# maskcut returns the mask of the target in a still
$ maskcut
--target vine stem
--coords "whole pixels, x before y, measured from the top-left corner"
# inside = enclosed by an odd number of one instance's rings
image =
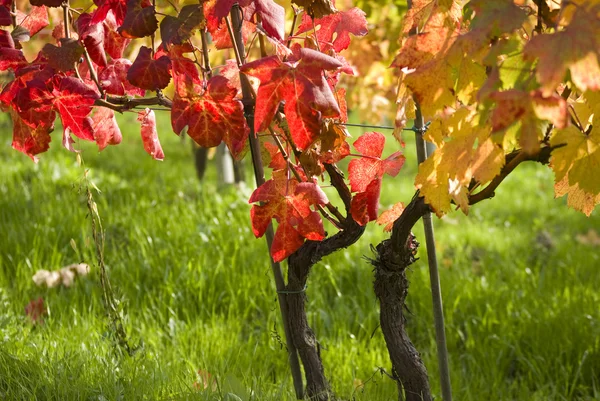
[[[287,316],[288,310],[286,294],[282,293],[286,288],[282,272],[280,263],[274,261],[270,255],[271,246],[273,242],[274,234],[272,223],[270,223],[265,234],[268,247],[269,256],[274,277],[283,324],[291,372],[297,399],[303,399],[304,394],[302,376],[298,355],[297,351],[293,342]],[[257,186],[261,185],[265,182],[264,173],[260,152],[260,145],[254,131],[253,110],[252,101],[251,86],[245,75],[240,72],[240,78],[245,107],[247,121],[250,128],[249,141],[255,176]],[[239,4],[235,3],[231,10],[231,26],[227,20],[227,25],[236,53],[237,60],[240,65],[244,63],[245,55],[245,51],[242,36],[242,11]]]
[[[445,328],[442,297],[437,258],[433,225],[431,213],[428,211],[423,214],[423,220],[430,277],[430,283],[432,295],[434,320],[435,325],[438,361],[443,401],[452,401],[452,396]],[[424,121],[419,103],[415,99],[416,111],[416,116],[414,123],[418,163],[423,163],[427,157],[427,151],[425,141],[423,137],[423,131],[425,127]]]

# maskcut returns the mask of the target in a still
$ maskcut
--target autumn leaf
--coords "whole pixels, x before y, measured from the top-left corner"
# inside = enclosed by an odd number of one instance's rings
[[[392,230],[394,222],[399,218],[402,213],[404,209],[404,205],[401,201],[392,206],[389,210],[384,211],[377,219],[377,224],[384,226],[384,231],[389,232]]]
[[[102,22],[104,29],[104,48],[107,54],[111,56],[114,59],[122,58],[125,47],[132,41],[120,35],[117,31],[118,26],[113,12],[109,11]]]
[[[334,13],[337,12],[334,2],[330,0],[293,0],[293,3],[299,6],[304,8],[307,14],[314,18],[321,18]]]
[[[36,155],[44,152],[49,149],[49,144],[51,140],[50,133],[53,129],[53,126],[38,125],[37,127],[33,128],[26,124],[15,110],[11,108],[10,113],[13,124],[13,134],[12,147],[16,150],[22,152],[30,157],[35,162],[39,161]]]
[[[275,262],[283,260],[297,250],[306,239],[319,241],[325,237],[322,221],[318,212],[311,210],[311,206],[324,205],[329,202],[325,194],[316,183],[304,182],[300,183],[294,179],[288,180],[284,172],[266,182],[254,191],[250,198],[249,203],[261,202],[261,204],[253,205],[251,211],[252,230],[255,236],[260,237],[264,234],[273,217],[277,220],[278,224],[271,250],[271,254]]]
[[[47,7],[43,6],[32,6],[29,14],[25,14],[18,11],[17,14],[17,24],[22,27],[28,30],[31,37],[32,37],[49,25],[48,12]]]
[[[146,90],[152,90],[164,89],[169,83],[171,79],[171,63],[169,57],[164,55],[154,59],[152,57],[152,49],[142,46],[134,62],[129,69],[127,73],[127,80],[133,85]]]
[[[202,147],[215,147],[224,140],[234,158],[241,159],[246,149],[246,143],[250,130],[246,123],[243,105],[236,97],[237,89],[230,85],[227,79],[222,76],[215,76],[208,81],[206,91],[198,86],[188,92],[186,96],[175,95],[171,116],[171,121],[174,132],[179,135],[184,128],[188,126],[187,134]]]
[[[122,139],[122,134],[115,118],[114,111],[107,108],[98,108],[92,118],[92,125],[94,132],[94,139],[100,151],[104,149],[109,145],[117,145],[121,143]]]
[[[43,6],[50,7],[61,7],[61,6],[63,2],[62,0],[30,0],[31,5],[39,7]]]
[[[104,21],[109,14],[112,14],[116,26],[121,26],[124,22],[127,11],[127,0],[94,0],[94,3],[99,7],[93,12],[92,23],[100,23]]]
[[[568,203],[575,208],[589,215],[596,204],[600,202],[600,182],[597,178],[600,173],[600,124],[600,104],[596,104],[590,117],[592,122],[587,131],[583,132],[577,127],[571,126],[558,130],[551,138],[551,145],[557,147],[552,152],[550,164],[555,173],[555,191],[557,196],[569,195]],[[582,112],[580,118],[587,122]]]
[[[419,170],[415,180],[415,185],[420,194],[439,217],[450,211],[452,201],[458,205],[465,214],[468,212],[468,188],[471,183],[472,179],[478,179],[480,184],[484,185],[498,175],[504,164],[504,151],[490,139],[491,129],[480,122],[477,114],[464,106],[451,115],[432,122],[430,126],[439,131],[436,135],[438,148],[424,162],[419,165]]]
[[[127,74],[132,64],[128,59],[119,58],[121,59],[112,59],[108,65],[99,71],[98,78],[101,86],[106,93],[118,96],[123,96],[127,95],[134,96],[144,96],[146,90],[133,86],[127,79]]]
[[[152,35],[158,28],[158,19],[157,21],[154,7],[150,6],[144,7],[144,0],[127,0],[127,10],[124,21],[117,31],[125,38],[140,38]]]
[[[171,69],[174,82],[175,90],[180,96],[185,97],[187,93],[195,90],[195,87],[202,84],[202,79],[198,70],[197,64],[192,60],[183,54],[194,52],[194,48],[188,44],[184,45],[172,45],[169,51],[169,57],[171,61]]]
[[[30,319],[33,324],[44,324],[43,316],[47,314],[47,310],[44,304],[44,300],[41,297],[36,300],[33,300],[28,303],[25,308],[25,312],[26,316]]]
[[[524,49],[524,57],[531,60],[537,58],[536,75],[542,87],[542,95],[549,96],[554,92],[569,70],[572,82],[582,91],[590,90],[595,91],[600,89],[600,20],[598,16],[600,12],[600,5],[596,2],[585,2],[577,6],[569,24],[564,29],[550,34],[536,35],[527,43]],[[569,7],[569,2],[563,2],[563,7]]]
[[[258,90],[255,111],[255,132],[265,131],[273,119],[281,101],[285,101],[284,110],[295,146],[301,150],[309,146],[320,133],[320,117],[338,117],[340,110],[334,95],[322,74],[324,70],[335,70],[343,65],[337,60],[314,50],[302,48],[299,53],[299,61],[293,62],[283,62],[276,56],[266,57],[241,66],[241,71],[259,79],[261,83]],[[301,93],[303,98],[298,98]]]
[[[352,197],[350,210],[352,218],[360,225],[364,226],[370,221],[377,220],[380,194],[381,188],[381,178],[376,178],[369,183],[365,189],[365,190],[356,194]]]
[[[16,49],[5,47],[0,47],[0,71],[5,71],[9,69],[16,71],[23,67],[27,66],[28,62],[20,49]]]
[[[141,135],[145,151],[155,159],[161,161],[164,159],[164,155],[158,136],[156,126],[156,120],[154,111],[147,108],[143,111],[138,113],[137,119],[141,124]]]
[[[524,8],[519,6],[511,0],[498,0],[494,1],[484,0],[471,0],[467,6],[476,13],[470,23],[468,32],[460,36],[459,40],[462,47],[470,54],[475,53],[495,39],[500,38],[504,35],[520,28],[527,17],[527,15]]]
[[[12,19],[10,10],[7,6],[1,5],[0,6],[0,26],[8,26],[12,25]]]
[[[330,47],[337,53],[349,47],[350,43],[350,34],[357,36],[364,36],[368,33],[367,22],[364,11],[356,7],[346,11],[339,11],[324,17],[313,20],[309,14],[304,14],[296,35],[298,35],[312,30],[318,26],[319,28],[316,32],[317,39],[321,45],[321,51],[326,52]]]
[[[100,67],[106,67],[107,63],[106,54],[104,48],[104,41],[105,37],[104,26],[101,24],[92,24],[92,14],[84,13],[79,16],[76,22],[77,30],[79,37],[92,60]]]
[[[492,132],[501,132],[517,122],[521,123],[520,134],[520,144],[524,151],[533,154],[539,149],[543,133],[540,124],[541,120],[548,120],[556,127],[561,129],[566,127],[569,119],[566,100],[556,94],[545,97],[541,91],[527,92],[515,89],[504,91],[489,94],[489,98],[497,104],[491,115]]]
[[[382,160],[381,157],[385,142],[385,135],[375,132],[367,132],[357,139],[354,143],[354,147],[360,152],[363,157],[352,160],[348,165],[349,178],[352,192],[364,192],[372,181],[381,179],[385,173],[393,177],[396,176],[404,164],[405,158],[400,152],[395,152],[386,159]]]
[[[238,2],[237,0],[216,0],[213,4],[209,3],[205,9],[205,14],[207,18],[209,31],[213,34],[220,24],[221,20],[229,14],[233,4],[238,3],[244,10],[244,19],[250,20],[255,14],[260,17],[262,26],[267,33],[278,40],[283,41],[284,37],[285,19],[285,9],[280,5],[271,0],[243,0]]]
[[[64,130],[63,145],[68,149],[72,151],[70,132],[82,139],[94,141],[94,134],[91,117],[89,117],[94,103],[99,97],[96,91],[87,86],[77,78],[69,77],[65,77],[60,79],[57,86],[52,91],[53,98],[51,103],[54,110],[58,112],[60,116]]]
[[[187,5],[182,8],[177,17],[169,16],[165,16],[161,22],[160,27],[161,38],[162,38],[164,44],[168,43],[178,45],[185,43],[194,33],[198,29],[203,29],[206,23],[203,14],[203,8],[201,4],[196,4],[194,5]]]
[[[83,48],[76,39],[60,38],[60,47],[48,43],[44,45],[42,52],[48,59],[48,65],[49,65],[59,71],[67,72],[74,69],[76,64],[80,59],[84,52]]]

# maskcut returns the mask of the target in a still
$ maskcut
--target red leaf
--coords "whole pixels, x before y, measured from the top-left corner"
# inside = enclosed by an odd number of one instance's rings
[[[351,188],[353,192],[365,192],[372,181],[379,180],[386,173],[393,177],[397,175],[404,163],[405,158],[399,151],[393,154],[384,160],[380,159],[385,143],[385,136],[376,132],[369,132],[362,135],[354,144],[355,148],[365,157],[352,160],[349,164],[348,169]]]
[[[205,22],[202,5],[198,4],[194,4],[185,6],[181,9],[177,17],[167,16],[161,21],[160,28],[161,38],[164,44],[177,44],[175,45],[186,43],[188,39],[192,36],[197,29],[204,28]]]
[[[53,101],[53,107],[59,114],[61,118],[64,130],[63,144],[68,150],[73,150],[71,145],[72,141],[69,134],[71,132],[81,139],[94,141],[94,133],[92,125],[92,119],[88,117],[92,110],[92,106],[99,96],[95,91],[76,78],[70,77],[65,77],[60,79],[58,85],[58,89],[55,88],[52,93],[55,97]]]
[[[13,49],[15,48],[15,44],[13,39],[9,32],[5,30],[0,30],[0,48],[8,48]]]
[[[101,151],[109,145],[118,145],[122,140],[122,135],[114,115],[114,110],[102,107],[97,109],[92,118],[95,141]]]
[[[7,6],[1,5],[0,6],[0,26],[8,26],[12,25],[12,20],[10,10]]]
[[[359,224],[363,226],[367,224],[370,221],[376,220],[378,215],[379,200],[381,187],[381,179],[379,178],[371,181],[364,191],[354,195],[351,201],[351,214],[353,219]]]
[[[127,10],[127,0],[94,0],[94,4],[98,5],[98,9],[93,13],[92,22],[95,23],[100,23],[106,19],[110,11],[112,11],[116,25],[119,26],[123,24]]]
[[[274,171],[281,170],[287,168],[287,163],[282,155],[278,146],[269,142],[265,142],[264,145],[265,148],[268,152],[270,156],[270,161],[268,167],[273,169]]]
[[[114,59],[122,58],[124,50],[131,40],[123,37],[117,31],[118,26],[113,12],[111,10],[106,16],[105,20],[102,23],[104,30],[104,46],[106,53]]]
[[[269,35],[280,41],[284,41],[285,15],[285,9],[280,5],[271,0],[251,0],[253,1],[242,2],[241,5],[247,5],[244,12],[252,16],[257,13],[260,17],[263,28]]]
[[[253,232],[256,237],[262,237],[273,217],[279,222],[271,250],[271,255],[275,261],[281,261],[297,250],[303,244],[303,238],[314,240],[323,240],[325,234],[320,216],[309,207],[313,205],[323,205],[328,203],[327,197],[317,184],[310,182],[299,183],[294,179],[288,180],[284,172],[282,172],[256,189],[250,198],[248,203],[263,202],[259,205],[254,205],[251,210],[251,217]]]
[[[76,39],[68,38],[61,38],[60,41],[61,46],[59,47],[53,45],[49,43],[45,44],[42,50],[42,54],[48,58],[48,65],[49,65],[59,71],[67,72],[74,69],[75,63],[79,61],[84,52],[83,48]]]
[[[23,14],[19,12],[17,16],[17,23],[21,26],[29,31],[31,37],[32,37],[44,28],[49,25],[48,12],[47,8],[44,6],[38,6],[40,7],[33,6],[29,14]]]
[[[339,61],[322,53],[309,49],[300,49],[298,62],[283,62],[276,56],[266,57],[244,65],[241,70],[249,75],[257,77],[261,82],[258,92],[255,113],[255,132],[264,131],[272,121],[281,101],[285,101],[285,113],[295,145],[300,149],[305,149],[313,142],[320,132],[320,117],[337,117],[340,111],[334,96],[323,75],[323,70],[333,70],[342,66]],[[302,93],[302,99],[297,98]]]
[[[127,12],[122,25],[118,28],[118,32],[124,37],[129,38],[140,38],[152,35],[158,28],[158,21],[156,18],[154,7],[143,7],[143,0],[127,0]]]
[[[321,51],[325,52],[332,47],[336,53],[348,48],[350,41],[350,33],[356,36],[364,36],[368,33],[366,17],[363,11],[356,7],[346,11],[337,12],[315,20],[313,20],[306,12],[303,16],[301,25],[298,28],[297,34],[305,33],[312,30],[316,26],[320,26],[316,33],[317,39],[321,44]]]
[[[41,7],[41,6],[54,7],[60,7],[64,1],[60,0],[30,0],[31,5]]]
[[[218,28],[212,31],[211,35],[217,49],[223,49],[234,48],[225,22],[223,21],[218,27]],[[244,20],[243,19],[242,28],[242,41],[246,44],[248,39],[252,33],[256,32],[256,26],[254,23]]]
[[[21,68],[26,66],[28,63],[23,54],[21,50],[4,47],[0,47],[0,71],[5,71],[11,69],[16,72]]]
[[[152,90],[163,89],[168,86],[171,78],[170,70],[171,64],[168,56],[161,56],[156,60],[152,59],[152,49],[142,46],[137,57],[127,74],[127,78],[131,84],[140,88],[148,90]]]
[[[169,57],[171,61],[171,67],[175,89],[179,95],[185,97],[187,93],[194,90],[196,85],[201,85],[202,81],[196,64],[190,59],[184,56],[184,53],[190,53],[194,52],[194,48],[188,44],[183,45],[177,45],[171,46],[169,53]]]
[[[30,301],[25,308],[25,313],[27,317],[29,317],[34,324],[43,324],[43,316],[47,314],[47,312],[44,301],[41,297],[36,300]]]
[[[244,13],[244,19],[249,20],[256,14],[260,15],[262,26],[269,35],[283,42],[284,37],[285,19],[285,9],[272,0],[243,0],[238,3],[242,6]],[[206,8],[205,12],[208,22],[208,28],[212,35],[222,19],[228,15],[233,5],[238,0],[216,0],[214,4],[209,4]]]
[[[91,59],[100,67],[106,67],[107,61],[104,46],[104,40],[105,36],[104,27],[102,24],[92,24],[92,15],[85,13],[80,15],[76,22],[79,36],[89,54]]]
[[[26,124],[15,110],[11,109],[10,112],[13,123],[13,137],[12,146],[14,149],[22,152],[29,156],[36,163],[38,159],[35,155],[45,152],[49,149],[49,144],[51,140],[50,133],[54,127],[44,127],[42,124],[35,128],[32,128]]]
[[[138,113],[138,119],[141,123],[141,135],[145,151],[149,154],[156,160],[164,160],[164,154],[157,134],[155,112],[147,108],[143,111]]]
[[[235,98],[237,90],[229,84],[228,80],[222,76],[215,76],[209,80],[205,91],[200,95],[195,91],[189,91],[185,97],[175,94],[171,116],[172,127],[175,133],[180,134],[184,127],[188,126],[188,135],[194,139],[201,147],[213,147],[224,141],[227,145],[234,158],[238,159],[242,157],[245,150],[246,142],[250,130],[246,123],[241,102]]]
[[[100,84],[106,93],[119,96],[129,95],[132,96],[145,96],[145,90],[136,87],[127,81],[127,74],[132,64],[128,59],[119,58],[111,60],[107,67],[101,70],[98,76]]]

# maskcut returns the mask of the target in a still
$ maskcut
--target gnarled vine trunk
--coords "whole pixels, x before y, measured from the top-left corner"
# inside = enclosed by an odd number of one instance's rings
[[[393,374],[398,384],[399,400],[414,401],[432,401],[427,372],[418,352],[412,343],[405,329],[406,320],[403,311],[408,291],[409,284],[406,275],[406,268],[415,261],[413,252],[419,244],[411,235],[406,251],[401,255],[394,254],[391,244],[391,240],[384,241],[377,246],[377,258],[371,262],[375,267],[375,278],[374,287],[375,293],[380,303],[380,324],[392,363]]]
[[[324,372],[324,368],[321,358],[319,344],[313,331],[309,325],[305,309],[306,295],[304,291],[311,268],[323,257],[336,251],[347,247],[356,242],[364,232],[364,227],[360,226],[349,217],[343,230],[321,242],[315,241],[308,241],[297,251],[288,258],[288,283],[286,288],[288,311],[287,316],[293,341],[304,367],[306,382],[306,395],[309,400],[320,401],[326,401],[335,399]]]

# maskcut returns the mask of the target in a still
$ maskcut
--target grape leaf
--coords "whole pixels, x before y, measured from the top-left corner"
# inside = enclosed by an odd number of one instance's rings
[[[555,173],[556,189],[556,196],[569,195],[569,201],[577,209],[589,215],[595,206],[600,200],[600,182],[597,178],[600,173],[600,128],[600,104],[596,104],[590,117],[592,122],[587,131],[583,132],[577,127],[571,126],[558,130],[551,138],[551,145],[556,146],[551,155],[551,166]],[[582,121],[586,121],[583,115],[578,115]]]
[[[569,24],[564,30],[549,34],[537,35],[528,42],[524,49],[524,57],[530,60],[538,58],[536,73],[538,80],[542,86],[542,93],[547,96],[551,95],[565,76],[568,69],[571,74],[571,79],[576,86],[583,91],[588,90],[600,90],[600,19],[598,15],[600,11],[600,4],[596,2],[584,2],[577,6]],[[563,3],[563,7],[568,6],[569,2]]]
[[[496,107],[493,111],[491,119],[493,133],[503,131],[518,121],[521,123],[520,136],[520,144],[524,151],[531,153],[536,152],[540,146],[539,142],[543,136],[543,132],[540,128],[540,120],[549,120],[558,128],[565,128],[569,120],[566,100],[556,94],[545,97],[541,91],[533,91],[529,93],[515,89],[505,91],[491,93],[488,97],[496,102]]]
[[[366,19],[363,11],[356,7],[346,11],[339,11],[335,13],[319,19],[313,20],[309,14],[303,14],[302,22],[298,28],[297,35],[303,33],[313,30],[314,26],[320,26],[316,33],[317,40],[321,43],[321,51],[326,52],[329,48],[333,48],[336,53],[348,48],[350,44],[350,34],[357,36],[365,36],[368,32]]]
[[[469,55],[479,50],[493,40],[501,37],[505,34],[520,28],[527,17],[525,10],[517,5],[511,0],[500,0],[496,1],[480,0],[471,0],[466,6],[475,11],[475,15],[469,25],[469,31],[463,35],[458,39]]]
[[[17,24],[29,31],[31,37],[35,35],[40,31],[49,25],[48,12],[47,8],[44,6],[33,6],[28,14],[21,13],[19,10],[17,13]]]
[[[294,143],[298,149],[304,149],[313,142],[320,132],[320,117],[338,117],[340,110],[334,96],[323,75],[323,70],[335,70],[343,65],[337,60],[312,49],[301,49],[299,53],[300,60],[295,62],[283,62],[276,56],[266,57],[241,66],[241,71],[257,78],[261,81],[257,95],[255,114],[255,132],[266,130],[273,119],[281,101],[285,101],[284,109]]]
[[[184,45],[173,45],[169,51],[169,57],[171,61],[171,69],[174,81],[175,91],[181,96],[185,97],[188,92],[195,90],[195,86],[203,84],[196,64],[190,59],[184,56],[185,53],[190,53],[194,52],[194,48],[189,44]]]
[[[320,18],[334,13],[338,11],[335,7],[334,1],[328,0],[293,0],[292,2],[297,5],[304,8],[307,14],[314,18]]]
[[[284,158],[279,148],[276,144],[268,143],[270,142],[265,142],[263,145],[268,152],[270,156],[270,160],[267,166],[275,171],[280,170],[287,168],[287,163]]]
[[[53,89],[52,94],[54,98],[52,101],[52,106],[60,115],[64,131],[63,144],[68,150],[73,150],[69,133],[71,132],[81,139],[94,141],[94,133],[91,119],[89,116],[92,110],[92,106],[99,96],[95,90],[87,86],[81,80],[71,77],[59,78],[58,86]]]
[[[104,91],[109,94],[120,96],[130,95],[131,96],[144,96],[146,90],[133,86],[127,79],[127,74],[132,64],[128,59],[120,58],[111,60],[107,67],[99,71],[98,78],[100,83]]]
[[[156,59],[152,59],[152,49],[142,46],[134,62],[129,69],[127,73],[127,80],[133,85],[146,90],[154,90],[163,89],[168,86],[171,78],[170,70],[171,68],[171,63],[168,56],[161,56]]]
[[[106,67],[107,61],[104,46],[104,37],[105,39],[104,25],[100,24],[92,24],[92,14],[84,13],[79,16],[76,22],[77,30],[79,37],[92,60],[100,67]]]
[[[43,6],[50,7],[61,7],[63,2],[62,0],[30,0],[31,5],[39,7]]]
[[[28,63],[23,54],[21,50],[4,47],[0,47],[0,71],[5,71],[11,69],[14,71],[18,71],[19,69],[28,65]]]
[[[175,95],[171,115],[172,126],[175,133],[179,134],[188,125],[188,135],[202,147],[215,147],[224,140],[234,158],[241,159],[246,149],[246,143],[250,130],[245,121],[243,104],[235,98],[237,91],[224,76],[215,76],[208,81],[206,90],[202,91],[200,87],[188,92],[186,96]]]
[[[117,145],[121,143],[122,139],[122,135],[114,115],[114,111],[110,109],[102,107],[97,109],[92,118],[92,127],[94,131],[94,138],[100,152],[109,145]]]
[[[11,35],[8,31],[4,30],[0,30],[0,48],[4,48],[15,49],[15,44],[13,39]]]
[[[393,177],[397,175],[404,163],[405,157],[399,152],[394,153],[384,160],[380,159],[385,143],[385,136],[377,132],[368,132],[360,136],[354,143],[354,147],[365,157],[358,158],[351,161],[348,166],[349,178],[352,192],[365,192],[372,181],[380,179],[386,173]]]
[[[141,135],[145,151],[155,159],[161,161],[164,159],[164,155],[158,136],[156,126],[156,120],[154,111],[147,108],[143,111],[138,113],[137,119],[141,124]]]
[[[392,206],[389,210],[384,211],[377,219],[377,224],[384,226],[384,231],[389,232],[392,230],[394,222],[399,218],[402,213],[404,209],[404,205],[401,201]]]
[[[42,54],[46,56],[48,60],[48,65],[56,69],[56,70],[66,72],[74,69],[75,63],[79,62],[80,59],[84,52],[83,48],[76,39],[70,38],[60,38],[60,48],[49,43],[45,44],[42,50]]]
[[[365,190],[354,195],[351,201],[351,208],[350,210],[352,218],[360,225],[364,226],[370,221],[376,220],[378,217],[378,211],[381,186],[381,178],[376,178],[369,183],[365,189]]]
[[[252,228],[255,236],[260,237],[264,234],[273,217],[279,223],[271,249],[271,255],[275,261],[283,260],[293,253],[302,245],[304,238],[312,240],[322,240],[325,236],[321,218],[317,212],[310,209],[311,205],[324,205],[329,202],[325,194],[316,183],[304,182],[300,183],[294,179],[288,180],[283,170],[281,174],[276,175],[255,190],[249,199],[249,203],[261,202],[261,204],[252,206],[251,213]]]
[[[53,128],[53,126],[46,127],[42,125],[33,128],[26,124],[15,110],[11,108],[10,113],[13,123],[13,137],[12,146],[14,149],[24,153],[30,157],[34,162],[38,162],[37,154],[42,153],[48,150],[51,139],[50,134]]]
[[[133,38],[140,38],[152,35],[158,28],[158,19],[157,21],[154,7],[150,6],[144,7],[144,0],[127,0],[127,11],[123,23],[117,30],[123,37],[132,39]]]
[[[203,8],[201,4],[184,6],[180,11],[177,17],[165,16],[161,22],[160,27],[161,39],[163,40],[163,44],[183,44],[192,36],[197,29],[203,29],[206,23],[203,14]]]
[[[468,211],[468,187],[474,178],[479,180],[482,185],[488,182],[498,174],[504,164],[504,151],[490,139],[491,129],[480,122],[475,112],[463,107],[450,116],[433,123],[438,125],[439,148],[419,166],[419,170],[414,185],[420,190],[420,194],[439,217],[450,211],[452,199],[466,215]]]
[[[0,5],[0,26],[8,26],[12,25],[12,20],[10,10],[9,8],[3,5]]]
[[[110,12],[113,16],[116,26],[121,26],[124,22],[127,11],[127,0],[94,0],[94,2],[98,7],[92,15],[92,23],[99,23],[105,20]]]
[[[131,40],[123,37],[117,31],[118,26],[113,12],[109,10],[102,24],[104,28],[104,46],[106,53],[114,59],[122,58],[124,50]]]

